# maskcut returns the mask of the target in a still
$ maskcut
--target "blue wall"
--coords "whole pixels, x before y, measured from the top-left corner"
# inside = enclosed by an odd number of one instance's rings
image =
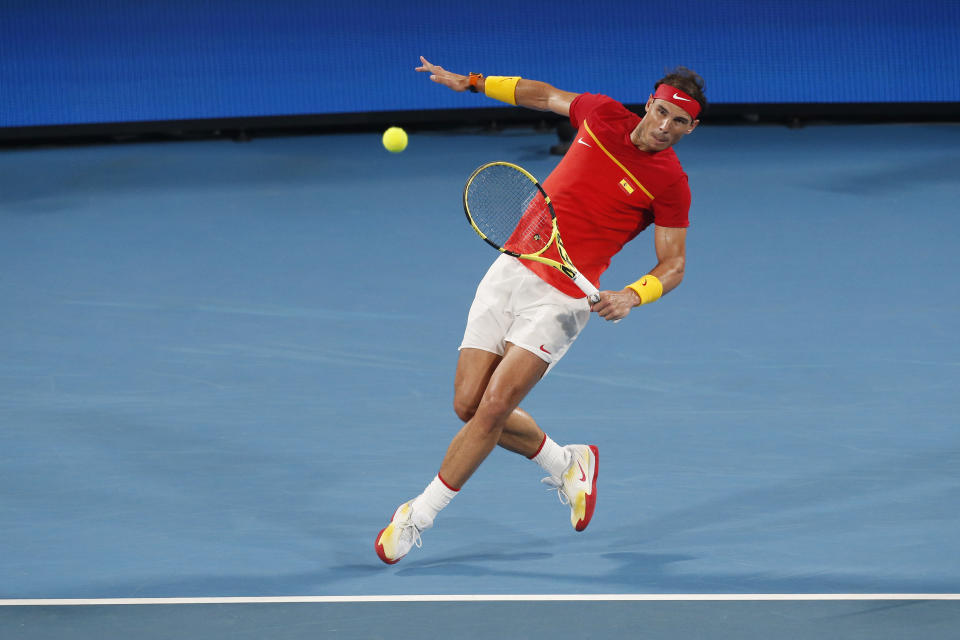
[[[0,0],[0,127],[480,107],[491,105],[481,97],[446,92],[413,72],[420,53],[449,69],[540,78],[566,90],[603,92],[629,103],[642,103],[666,67],[684,63],[704,75],[711,103],[897,102],[960,102],[960,1],[844,0],[608,2],[429,1],[401,6],[397,1],[251,0]]]

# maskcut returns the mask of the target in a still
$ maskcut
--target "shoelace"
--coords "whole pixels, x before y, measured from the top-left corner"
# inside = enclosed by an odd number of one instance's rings
[[[570,505],[570,499],[564,490],[562,480],[552,476],[548,476],[540,481],[548,486],[548,492],[556,490],[560,502],[564,505]]]
[[[421,530],[411,521],[410,520],[398,524],[401,530],[399,538],[402,538],[408,534],[408,531],[412,529],[413,543],[417,548],[422,548]]]

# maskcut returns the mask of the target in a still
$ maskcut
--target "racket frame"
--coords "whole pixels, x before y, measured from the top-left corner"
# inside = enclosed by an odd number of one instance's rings
[[[463,208],[471,228],[487,243],[500,252],[516,258],[535,261],[557,269],[569,277],[577,287],[583,291],[591,302],[599,302],[599,290],[575,268],[565,249],[561,238],[554,208],[549,196],[535,176],[519,165],[504,161],[492,161],[484,164],[477,168],[467,180],[463,193]],[[477,225],[471,213],[468,196],[473,181],[484,171],[493,166],[505,166],[520,172],[535,186],[543,198],[551,217],[551,234],[549,239],[540,250],[532,253],[519,253],[504,248],[489,238]],[[542,255],[552,244],[556,244],[562,263]]]

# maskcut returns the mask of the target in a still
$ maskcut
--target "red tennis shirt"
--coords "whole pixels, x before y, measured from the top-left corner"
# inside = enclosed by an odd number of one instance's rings
[[[689,227],[688,215],[691,198],[687,178],[672,148],[652,153],[639,150],[630,140],[630,135],[642,118],[608,96],[585,93],[574,98],[570,108],[570,122],[579,131],[569,150],[544,182],[544,189],[553,202],[563,243],[572,262],[582,274],[599,287],[599,277],[609,266],[611,258],[627,243],[652,223],[666,227]],[[572,297],[585,297],[581,290],[566,276],[554,268],[532,261],[520,261],[550,284]],[[554,246],[544,256],[559,259]]]

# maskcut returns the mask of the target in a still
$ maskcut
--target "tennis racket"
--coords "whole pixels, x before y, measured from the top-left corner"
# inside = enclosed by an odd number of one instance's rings
[[[508,162],[498,161],[485,164],[476,169],[466,182],[463,197],[464,210],[471,227],[482,239],[502,253],[518,258],[534,261],[554,267],[569,277],[587,296],[592,303],[600,302],[598,289],[574,267],[562,243],[553,206],[548,196],[537,179],[522,167]],[[552,244],[556,245],[561,261],[542,256]]]

